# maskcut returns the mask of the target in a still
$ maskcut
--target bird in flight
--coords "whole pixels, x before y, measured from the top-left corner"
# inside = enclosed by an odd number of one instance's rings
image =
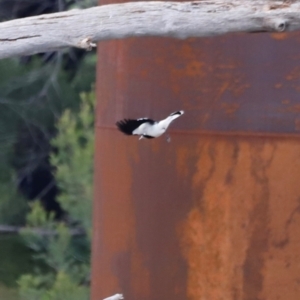
[[[165,133],[168,127],[172,121],[184,114],[183,110],[177,111],[172,113],[166,118],[160,121],[155,121],[151,119],[147,118],[133,119],[125,119],[117,122],[116,125],[120,131],[127,135],[138,135],[140,136],[139,140],[145,138],[149,139],[158,137]]]
[[[115,295],[108,297],[102,300],[119,300],[124,299],[123,294],[115,294]]]

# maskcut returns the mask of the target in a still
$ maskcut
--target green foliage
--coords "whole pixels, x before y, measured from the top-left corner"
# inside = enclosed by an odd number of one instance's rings
[[[54,219],[54,213],[47,213],[39,202],[34,202],[28,205],[32,208],[31,209],[30,213],[26,216],[26,223],[28,227],[46,227],[47,229],[51,229],[55,226]]]
[[[88,287],[84,286],[78,286],[66,272],[60,271],[57,275],[52,287],[50,290],[44,289],[46,288],[41,288],[44,283],[42,277],[35,277],[31,275],[23,275],[19,282],[20,288],[20,296],[22,300],[89,300],[89,291]]]
[[[52,145],[59,151],[51,156],[51,163],[56,169],[56,178],[61,192],[58,199],[63,208],[68,211],[72,219],[81,223],[86,231],[90,234],[91,226],[92,185],[93,175],[93,165],[94,143],[94,94],[81,94],[82,101],[81,108],[78,115],[73,115],[69,109],[65,111],[58,123],[58,135],[52,141]]]
[[[25,222],[25,216],[28,211],[28,206],[24,198],[16,191],[15,186],[12,179],[9,181],[7,178],[8,181],[4,183],[0,181],[0,192],[1,196],[0,205],[0,223],[3,224],[17,225]]]
[[[58,225],[54,222],[54,218],[53,214],[47,214],[39,202],[33,202],[30,206],[32,211],[28,214],[26,218],[27,222],[26,223],[26,227],[21,232],[21,234],[29,248],[37,253],[33,256],[36,258],[43,258],[49,247],[49,243],[51,242],[51,236],[46,234],[45,235],[41,234],[37,234],[33,229],[39,228],[45,232],[54,232],[57,226]]]
[[[31,275],[27,274],[22,276],[18,282],[20,289],[19,293],[22,300],[41,300],[43,296],[46,292],[46,289],[42,287],[44,283],[43,280],[44,279],[41,275],[40,277]]]
[[[75,284],[72,280],[69,275],[62,271],[58,273],[58,274],[52,290],[48,292],[48,294],[45,298],[45,300],[57,299],[68,300],[74,300],[76,299],[81,300],[87,300],[89,299],[88,295],[88,291],[87,287],[83,286],[79,286]]]
[[[20,63],[19,59],[0,60],[0,181],[0,191],[2,196],[0,200],[0,223],[11,224],[23,224],[26,210],[26,204],[24,200],[16,191],[16,181],[12,179],[13,167],[22,174],[21,178],[33,171],[45,158],[48,154],[49,148],[42,144],[39,134],[43,134],[44,140],[49,140],[55,131],[55,124],[66,109],[77,113],[80,109],[80,93],[89,91],[91,84],[95,79],[95,70],[96,54],[86,55],[80,63],[77,71],[71,76],[63,67],[63,51],[50,62],[46,64],[38,57],[33,57],[25,64]],[[29,139],[24,138],[25,131],[36,145],[29,145]],[[23,137],[23,144],[17,145]]]
[[[23,242],[18,235],[1,234],[0,237],[0,256],[1,260],[0,269],[0,299],[7,300],[11,298],[5,298],[2,293],[3,291],[1,284],[5,285],[8,288],[14,288],[17,286],[16,281],[20,276],[20,274],[31,272],[33,259],[32,261],[31,255],[32,251],[25,246]]]
[[[17,300],[19,299],[17,291],[15,289],[9,288],[7,286],[0,284],[0,291],[1,299],[10,300]]]
[[[67,300],[83,300],[89,298],[89,289],[87,285],[89,281],[90,267],[89,260],[90,248],[93,164],[94,142],[94,93],[85,93],[81,95],[82,102],[78,114],[74,114],[67,108],[57,123],[57,136],[53,139],[52,144],[57,150],[51,156],[51,162],[56,171],[55,176],[60,192],[58,200],[62,206],[68,213],[69,223],[54,221],[54,215],[46,213],[40,203],[36,202],[31,205],[31,210],[26,219],[27,226],[21,233],[28,246],[35,251],[35,258],[43,261],[50,268],[48,273],[37,270],[36,275],[25,274],[18,280],[21,300],[56,300],[60,299]],[[85,237],[74,237],[68,225],[76,224],[83,227],[87,234]],[[36,228],[42,229],[37,233]]]
[[[90,91],[91,83],[95,81],[95,73],[96,57],[95,50],[87,53],[79,50],[70,48],[55,53],[47,53],[29,57],[1,60],[0,65],[0,191],[0,224],[23,225],[27,222],[27,226],[22,235],[29,247],[24,249],[23,244],[12,243],[5,239],[16,238],[3,234],[0,250],[0,282],[5,285],[0,287],[0,299],[12,299],[7,295],[14,292],[5,290],[5,286],[14,287],[12,283],[16,284],[16,278],[25,273],[35,273],[26,282],[26,275],[23,283],[20,278],[21,287],[26,287],[33,289],[37,296],[28,299],[42,299],[41,295],[54,288],[58,272],[64,272],[75,287],[80,286],[77,290],[78,295],[88,289],[82,285],[89,280],[89,235],[85,237],[73,237],[66,224],[55,224],[52,215],[47,215],[41,207],[33,206],[28,207],[26,197],[33,199],[38,193],[32,193],[32,186],[28,187],[26,183],[35,181],[31,175],[42,166],[43,170],[49,167],[48,155],[51,148],[48,141],[55,135],[55,124],[67,108],[71,113],[80,113],[80,93]],[[0,18],[6,20],[26,15],[42,13],[46,11],[86,7],[90,5],[97,5],[97,0],[70,0],[58,1],[22,0],[0,0]],[[33,233],[31,229],[37,227],[49,230],[59,231],[57,236],[49,235],[43,236]],[[89,222],[84,221],[82,225],[75,213],[70,212],[70,219],[74,220],[88,231]],[[29,258],[32,252],[39,261],[35,266]],[[37,289],[31,284],[27,284],[31,279],[40,282]],[[85,216],[90,212],[90,203],[82,209],[86,209]],[[31,213],[26,218],[26,214],[30,209]],[[24,193],[20,195],[18,188]],[[60,271],[61,266],[64,271]]]

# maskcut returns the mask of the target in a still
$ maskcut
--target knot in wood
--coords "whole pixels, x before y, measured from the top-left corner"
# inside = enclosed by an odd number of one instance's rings
[[[87,37],[87,38],[82,39],[79,44],[79,48],[86,49],[84,50],[90,51],[97,46],[97,44],[93,42],[92,43],[92,39],[91,37]]]
[[[281,21],[277,21],[275,24],[275,30],[279,32],[282,32],[286,30],[287,26],[287,22],[284,20],[279,20]]]
[[[286,31],[288,26],[288,22],[286,20],[279,18],[281,19],[269,19],[269,18],[264,21],[264,26],[267,31],[271,31],[282,32]]]

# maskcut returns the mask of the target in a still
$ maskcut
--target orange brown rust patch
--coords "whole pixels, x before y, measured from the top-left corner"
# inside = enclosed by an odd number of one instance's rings
[[[296,295],[300,295],[300,290],[297,286],[297,268],[291,261],[300,262],[300,255],[295,251],[299,242],[300,226],[300,188],[298,181],[300,174],[300,142],[284,140],[252,138],[247,139],[242,138],[204,138],[198,145],[198,168],[194,175],[193,188],[195,195],[201,195],[195,198],[194,205],[180,226],[178,232],[181,242],[181,248],[188,265],[187,295],[189,300],[214,299],[295,299]],[[289,290],[280,284],[282,273],[289,278],[290,284],[284,283],[294,289]],[[287,172],[292,172],[293,178],[288,179]],[[197,192],[201,189],[202,193]]]

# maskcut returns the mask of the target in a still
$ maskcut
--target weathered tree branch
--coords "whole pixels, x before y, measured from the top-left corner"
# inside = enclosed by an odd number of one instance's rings
[[[56,50],[70,46],[90,49],[95,46],[95,42],[112,39],[119,39],[129,37],[154,36],[171,37],[183,39],[190,37],[201,37],[224,34],[232,32],[253,32],[292,31],[300,29],[300,0],[282,0],[278,1],[262,0],[203,0],[194,2],[140,2],[106,5],[83,10],[76,10],[9,21],[0,24],[0,58],[24,55]]]
[[[15,226],[7,225],[0,225],[0,234],[19,234],[22,230],[26,229],[27,231],[32,233],[35,234],[43,236],[51,236],[59,234],[56,232],[58,231],[41,228],[31,228]],[[81,228],[71,228],[70,230],[70,234],[73,236],[80,236],[85,235],[85,231]]]

